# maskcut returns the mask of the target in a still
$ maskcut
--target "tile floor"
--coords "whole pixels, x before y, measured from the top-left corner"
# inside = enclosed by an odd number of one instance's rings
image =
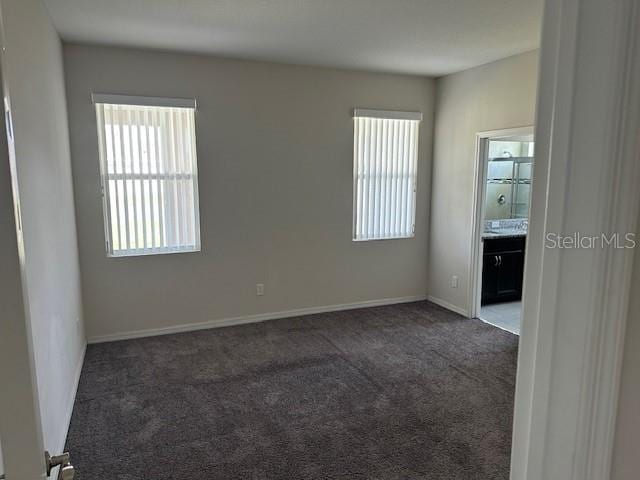
[[[482,306],[480,314],[480,319],[492,325],[515,334],[519,336],[520,330],[521,308],[521,301],[515,301],[517,302],[512,302],[493,304]]]

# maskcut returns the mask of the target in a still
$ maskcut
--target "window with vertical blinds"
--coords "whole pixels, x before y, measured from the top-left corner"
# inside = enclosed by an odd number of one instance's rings
[[[354,201],[353,240],[358,241],[414,237],[415,227],[416,189],[419,126],[422,116],[420,112],[399,112],[356,109],[354,113]]]
[[[124,256],[199,251],[200,239],[195,132],[195,104],[194,100],[164,99],[110,95],[94,95],[97,121],[107,255]]]

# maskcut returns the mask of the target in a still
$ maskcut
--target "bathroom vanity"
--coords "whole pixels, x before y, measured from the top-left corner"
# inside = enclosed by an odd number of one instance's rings
[[[506,234],[490,233],[483,237],[482,300],[482,305],[493,303],[516,301],[521,299],[522,293],[524,260],[526,241],[526,235],[522,233]]]

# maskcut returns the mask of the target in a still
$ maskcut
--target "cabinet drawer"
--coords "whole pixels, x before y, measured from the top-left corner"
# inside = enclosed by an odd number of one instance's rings
[[[512,237],[510,238],[489,238],[484,240],[484,244],[483,253],[486,254],[496,253],[513,252],[524,252],[526,240],[526,237]]]

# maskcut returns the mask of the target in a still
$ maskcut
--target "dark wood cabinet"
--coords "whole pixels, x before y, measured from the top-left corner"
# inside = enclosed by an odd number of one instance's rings
[[[525,237],[511,237],[509,238],[488,238],[484,239],[482,282],[482,304],[521,300],[522,292],[525,246]]]

